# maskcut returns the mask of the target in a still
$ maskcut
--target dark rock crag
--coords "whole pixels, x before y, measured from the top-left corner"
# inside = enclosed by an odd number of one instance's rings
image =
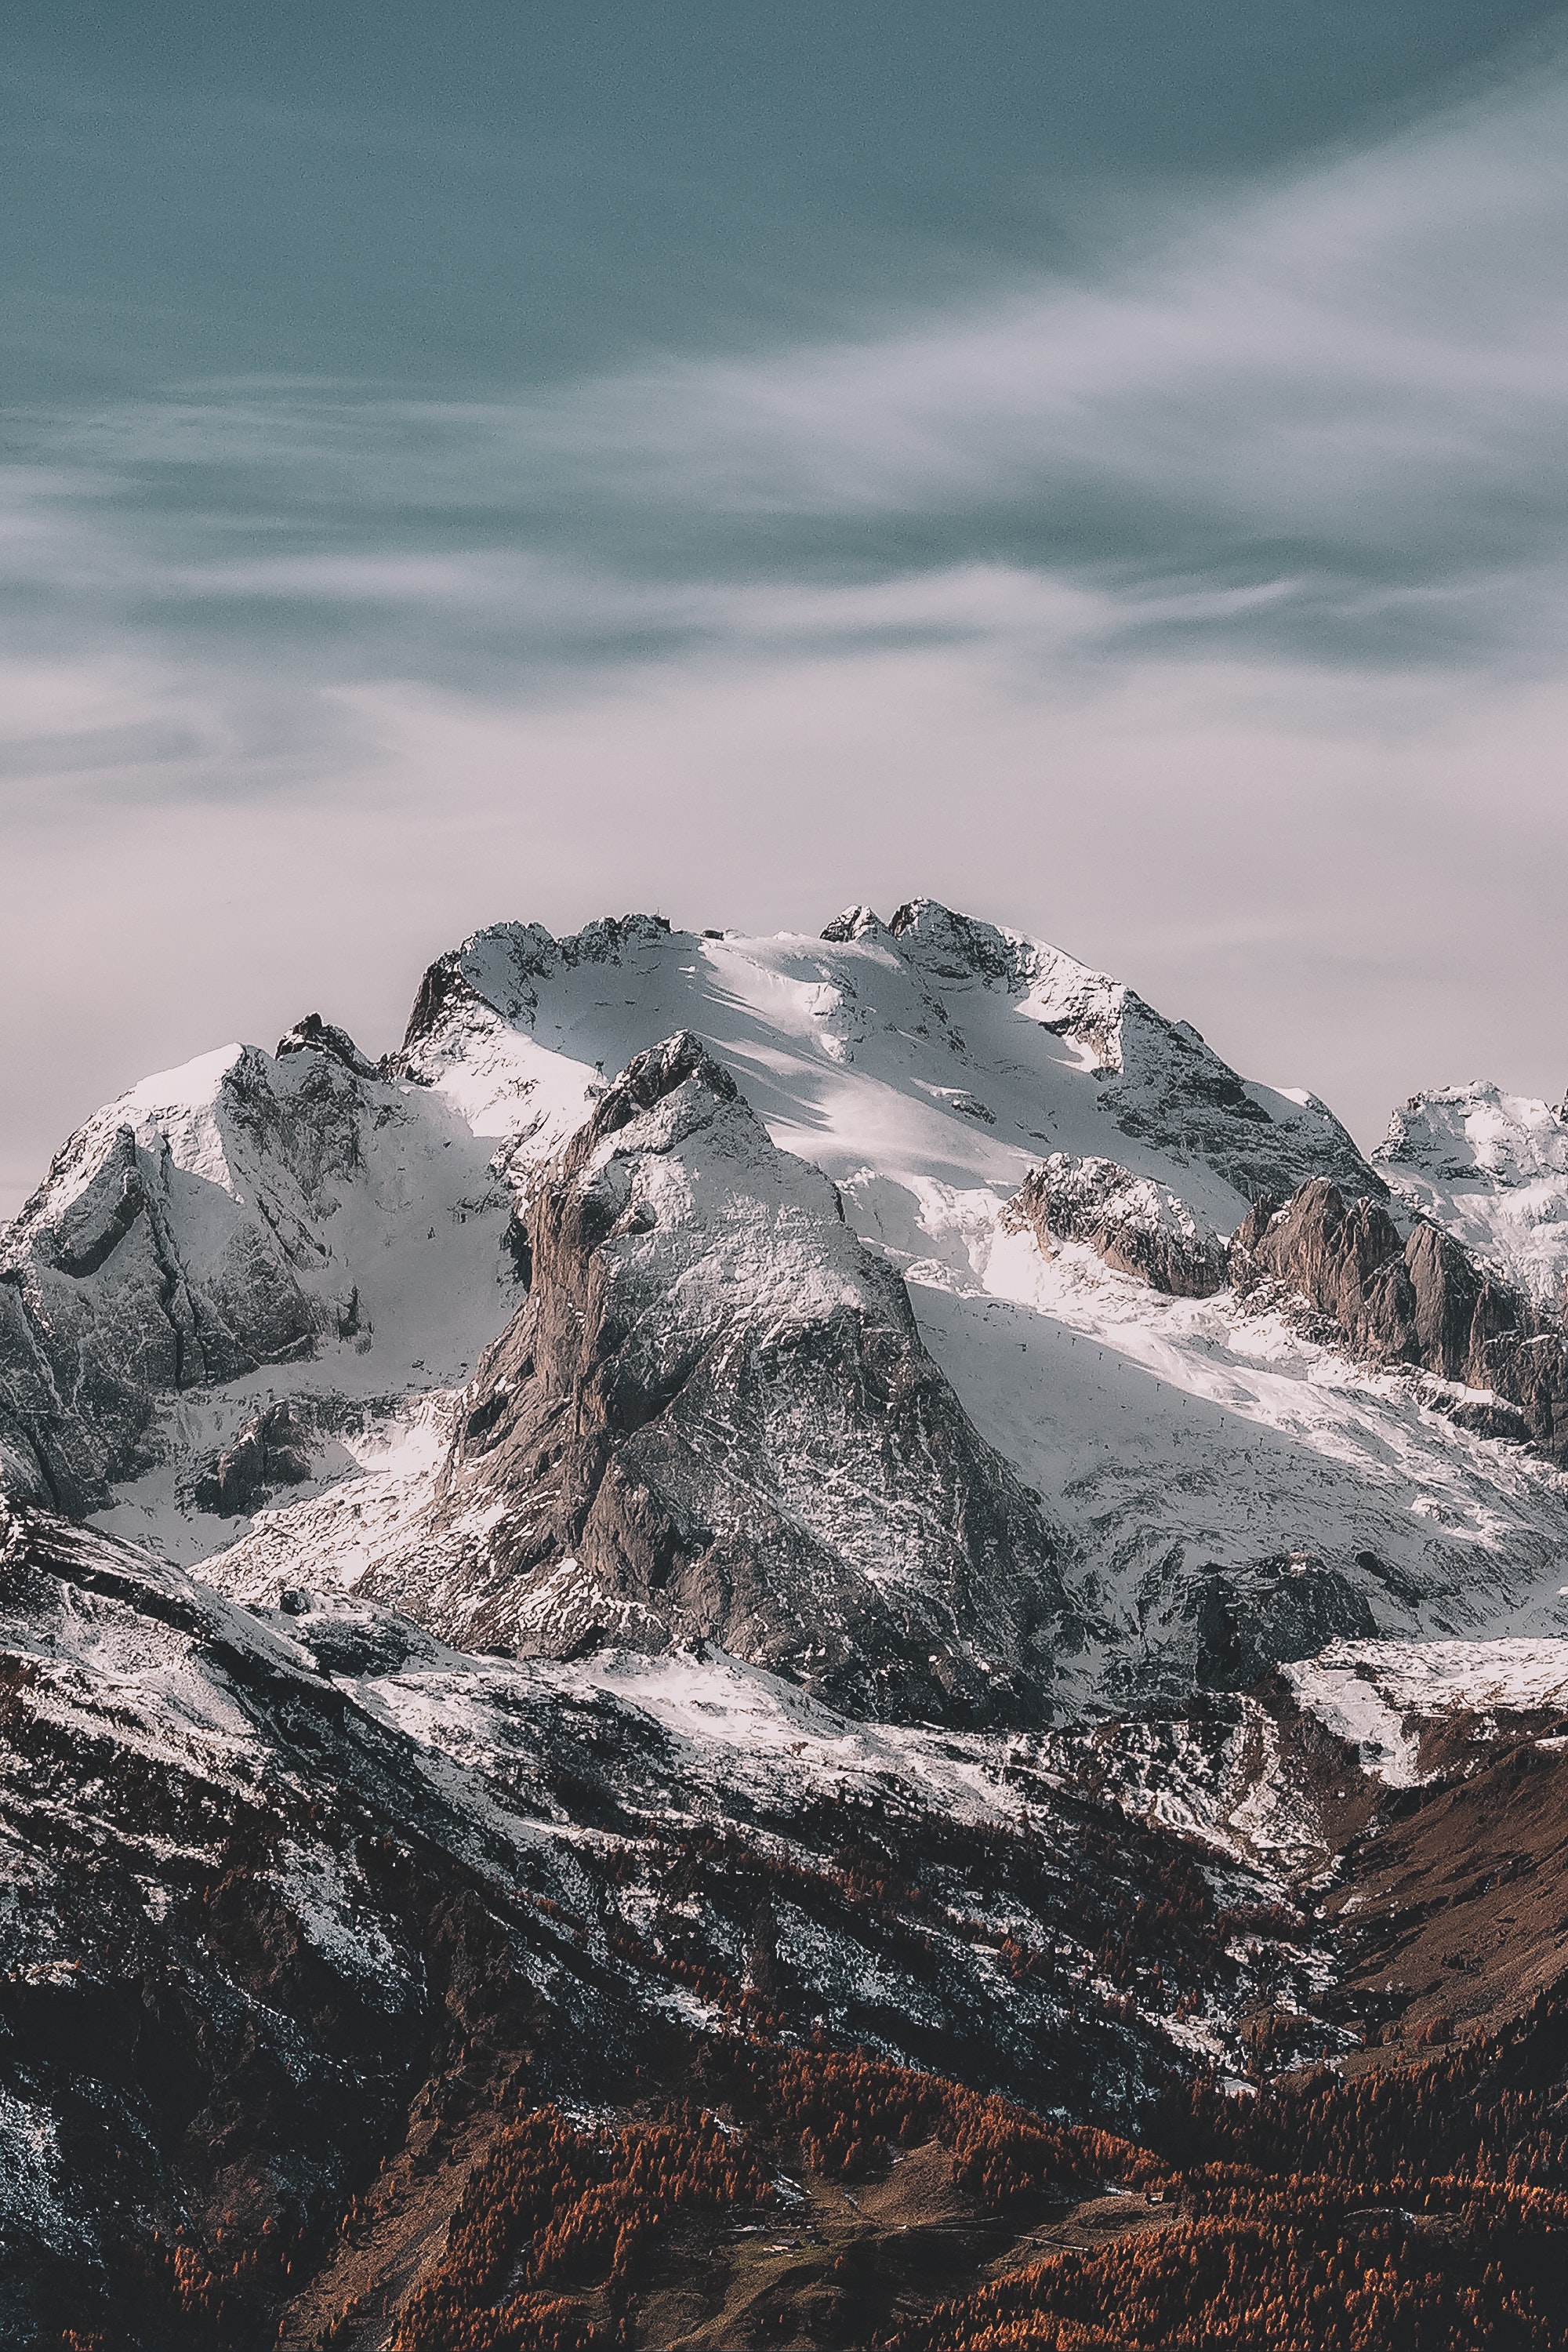
[[[276,1403],[251,1421],[215,1459],[210,1469],[196,1481],[193,1496],[197,1507],[228,1517],[250,1513],[278,1487],[300,1484],[311,1475],[310,1434],[287,1403]]]

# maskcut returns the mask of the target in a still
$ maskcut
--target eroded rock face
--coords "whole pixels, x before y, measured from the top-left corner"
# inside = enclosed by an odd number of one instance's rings
[[[1058,1152],[1032,1173],[1003,1212],[1002,1222],[1007,1231],[1031,1231],[1042,1251],[1048,1254],[1052,1236],[1088,1242],[1109,1265],[1132,1275],[1166,1295],[1198,1297],[1214,1295],[1228,1281],[1226,1245],[1200,1214],[1164,1188],[1105,1159],[1079,1159]]]
[[[433,1536],[446,1566],[432,1573],[407,1558],[372,1580],[375,1591],[468,1646],[564,1657],[606,1642],[656,1652],[712,1639],[738,1657],[789,1674],[837,1703],[885,1716],[969,1719],[1042,1712],[1067,1625],[1055,1537],[1038,1501],[977,1434],[921,1342],[901,1279],[847,1229],[827,1180],[772,1144],[729,1075],[688,1032],[636,1058],[546,1174],[531,1208],[533,1292],[482,1368],[444,1480]]]
[[[286,1403],[272,1405],[244,1428],[233,1443],[217,1455],[209,1472],[197,1481],[194,1496],[198,1507],[229,1517],[249,1513],[279,1486],[300,1484],[311,1475],[310,1434]]]
[[[1375,1201],[1348,1201],[1332,1181],[1321,1177],[1303,1186],[1285,1205],[1258,1202],[1232,1239],[1231,1271],[1240,1288],[1267,1276],[1286,1284],[1335,1322],[1355,1351],[1375,1361],[1417,1364],[1442,1379],[1502,1400],[1494,1433],[1528,1437],[1558,1462],[1568,1459],[1568,1364],[1562,1334],[1523,1295],[1490,1274],[1459,1243],[1422,1219],[1404,1237],[1387,1212]]]
[[[183,1181],[167,1146],[149,1148],[128,1123],[101,1137],[77,1138],[10,1232],[0,1276],[0,1423],[8,1426],[16,1450],[35,1465],[35,1490],[70,1512],[87,1509],[103,1496],[106,1480],[132,1466],[158,1396],[200,1381],[223,1380],[310,1349],[314,1328],[310,1308],[282,1251],[266,1245],[245,1248],[238,1232],[224,1236],[199,1274],[188,1266],[180,1232]],[[244,1222],[226,1194],[222,1208],[231,1228]]]

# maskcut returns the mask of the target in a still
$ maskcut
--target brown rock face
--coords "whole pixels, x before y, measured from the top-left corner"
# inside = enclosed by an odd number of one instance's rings
[[[1441,1378],[1493,1395],[1501,1406],[1459,1414],[1492,1433],[1527,1437],[1557,1462],[1568,1461],[1568,1360],[1562,1336],[1522,1295],[1488,1272],[1460,1244],[1422,1219],[1404,1239],[1385,1209],[1372,1200],[1347,1201],[1331,1181],[1321,1177],[1301,1187],[1283,1207],[1266,1201],[1257,1203],[1232,1240],[1230,1255],[1232,1277],[1242,1289],[1264,1275],[1288,1284],[1338,1325],[1354,1349],[1373,1360],[1418,1365]]]
[[[1074,1643],[1057,1567],[1057,1538],[1037,1499],[978,1434],[921,1341],[901,1279],[847,1229],[826,1179],[773,1147],[729,1075],[685,1032],[635,1059],[554,1163],[530,1209],[533,1291],[483,1366],[443,1480],[430,1546],[374,1577],[377,1592],[467,1646],[562,1657],[605,1644],[656,1652],[710,1640],[858,1712],[965,1721],[1042,1713],[1062,1640]]]

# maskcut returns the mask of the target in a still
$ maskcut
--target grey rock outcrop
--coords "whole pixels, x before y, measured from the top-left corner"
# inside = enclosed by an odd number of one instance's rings
[[[1410,1364],[1501,1402],[1468,1416],[1489,1433],[1527,1437],[1555,1461],[1568,1461],[1568,1362],[1562,1333],[1524,1295],[1489,1272],[1461,1244],[1424,1219],[1414,1220],[1406,1235],[1376,1201],[1347,1200],[1331,1180],[1319,1177],[1302,1187],[1283,1205],[1260,1201],[1232,1239],[1230,1268],[1239,1288],[1269,1276],[1292,1289],[1333,1322],[1356,1353],[1375,1361]]]
[[[1168,1296],[1200,1297],[1216,1294],[1228,1281],[1226,1245],[1203,1218],[1167,1190],[1108,1160],[1054,1154],[1029,1176],[1001,1214],[1005,1230],[1032,1232],[1042,1252],[1048,1254],[1052,1236],[1087,1242],[1109,1265],[1131,1275]]]
[[[226,1517],[249,1513],[278,1487],[303,1483],[311,1474],[310,1435],[286,1402],[272,1405],[248,1423],[215,1459],[209,1471],[195,1482],[194,1499],[197,1507]]]
[[[530,1208],[533,1289],[473,1386],[424,1550],[375,1573],[365,1587],[464,1644],[563,1657],[603,1644],[658,1651],[713,1640],[736,1656],[790,1675],[835,1704],[888,1717],[1037,1718],[1047,1709],[1058,1649],[1077,1640],[1058,1571],[1058,1539],[1037,1499],[977,1433],[921,1341],[901,1279],[847,1230],[827,1180],[773,1145],[728,1073],[686,1032],[633,1060],[543,1178]]]

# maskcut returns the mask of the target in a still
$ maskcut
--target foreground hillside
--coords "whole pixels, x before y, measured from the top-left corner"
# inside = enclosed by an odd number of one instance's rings
[[[1552,2344],[1568,2317],[1549,2242],[1563,2218],[1568,2043],[1555,1979],[1567,1770],[1552,1709],[1493,1710],[1480,1757],[1462,1757],[1466,1661],[1430,1723],[1451,1761],[1393,1801],[1354,1795],[1358,1756],[1289,1691],[1206,1706],[1164,1729],[968,1736],[857,1725],[757,1670],[615,1655],[585,1669],[471,1658],[368,1604],[296,1594],[277,1612],[238,1609],[145,1557],[26,1511],[7,1522],[4,1811],[16,1898],[4,1919],[7,2341],[203,2346],[1007,2342],[1288,2343],[1301,2294],[1333,2300],[1337,2344],[1373,2347],[1395,2310],[1412,2345]],[[1519,1698],[1563,1703],[1568,1661],[1514,1659]],[[1500,1950],[1488,1888],[1505,1882],[1511,1924],[1541,1880],[1545,1916]],[[1426,1939],[1418,1976],[1389,1977],[1412,1936]]]
[[[1058,951],[917,900],[886,922],[856,908],[815,940],[686,934],[633,917],[558,941],[531,924],[478,933],[425,975],[402,1048],[377,1063],[322,1018],[141,1083],[70,1138],[0,1245],[0,2333],[31,2346],[731,2347],[1551,2346],[1568,2329],[1554,2243],[1568,2197],[1562,1865],[1568,1826],[1567,1125],[1483,1086],[1411,1098],[1369,1161],[1321,1104],[1239,1078],[1189,1029]]]

